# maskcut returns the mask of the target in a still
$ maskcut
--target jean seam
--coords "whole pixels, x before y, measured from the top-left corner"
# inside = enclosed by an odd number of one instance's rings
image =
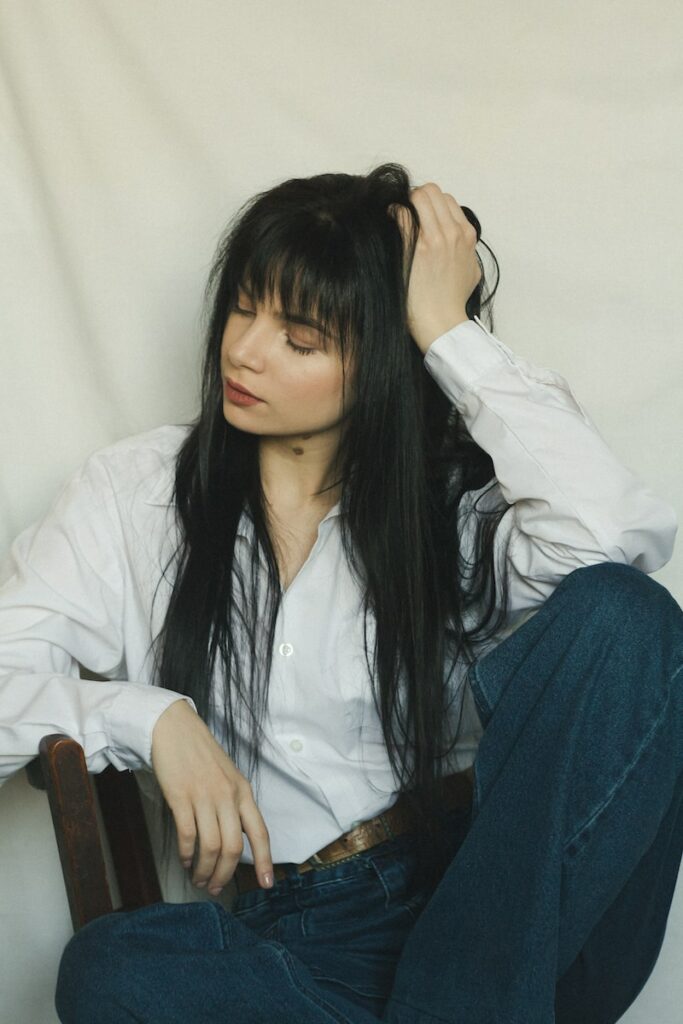
[[[223,914],[216,903],[207,900],[204,904],[209,906],[218,921],[219,931],[221,937],[223,950],[228,950],[232,944],[231,939],[229,918],[227,913]]]
[[[436,1023],[434,1024],[452,1024],[452,1019],[448,1019],[435,1016],[430,1014],[427,1018],[419,1007],[416,1007],[402,1000],[390,996],[389,1003],[395,1005],[403,1007],[421,1015],[421,1021],[426,1021],[427,1019]]]
[[[486,721],[490,720],[493,710],[490,701],[478,672],[478,668],[479,662],[477,661],[471,666],[468,674],[474,678],[479,688],[480,695],[472,685],[470,680],[470,689],[480,718]],[[485,698],[482,704],[481,697]]]
[[[371,865],[376,879],[379,883],[384,893],[384,908],[385,910],[389,909],[392,897],[391,892],[386,882],[380,865],[374,860],[370,860]]]
[[[296,971],[296,965],[288,949],[280,942],[269,940],[265,944],[271,946],[279,957],[289,975],[291,982],[298,991],[314,1005],[319,1007],[333,1020],[340,1024],[354,1024],[354,1022],[335,1007],[313,993],[301,982]]]
[[[603,801],[577,829],[564,845],[563,852],[568,853],[569,849],[582,833],[592,825],[613,800],[618,790],[622,788],[628,778],[633,772],[644,754],[645,750],[650,746],[654,735],[665,720],[670,702],[667,698],[660,713],[644,737],[633,758],[612,787]],[[671,678],[672,681],[683,666],[680,666]]]

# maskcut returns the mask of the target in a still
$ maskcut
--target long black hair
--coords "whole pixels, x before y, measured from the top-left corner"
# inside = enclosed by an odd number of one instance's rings
[[[153,643],[159,685],[192,697],[203,720],[220,730],[226,751],[251,783],[258,806],[258,766],[276,620],[282,594],[275,552],[267,526],[259,468],[258,435],[240,430],[225,420],[220,354],[226,319],[237,303],[238,285],[248,279],[254,302],[277,301],[280,308],[332,325],[342,360],[350,353],[354,367],[354,400],[339,444],[338,479],[342,495],[339,522],[344,551],[362,593],[368,689],[380,717],[391,768],[420,822],[417,869],[424,883],[434,886],[445,867],[439,814],[442,798],[443,759],[452,751],[461,719],[454,720],[449,682],[456,659],[476,660],[478,644],[491,637],[507,618],[507,584],[494,581],[508,566],[504,556],[494,566],[494,539],[499,520],[510,506],[503,500],[487,510],[469,509],[476,520],[475,558],[469,562],[460,546],[462,496],[496,483],[492,459],[470,437],[460,414],[427,370],[407,325],[407,285],[419,229],[419,217],[410,199],[411,181],[403,165],[388,162],[365,174],[327,173],[287,180],[255,196],[242,207],[222,236],[207,282],[201,409],[176,455],[174,496],[179,545],[163,572],[172,584],[165,620]],[[491,304],[499,279],[497,260],[487,245],[496,268],[495,286],[487,289],[484,266],[477,252],[482,278],[465,306],[468,318],[485,313],[493,331]],[[255,531],[247,573],[234,557],[236,531],[245,511]],[[388,209],[396,203],[410,210],[412,229],[405,261],[400,228]],[[175,823],[165,801],[162,814],[165,852]],[[374,616],[376,650],[368,651],[368,616]],[[481,238],[480,221],[464,206],[464,212]],[[259,591],[263,563],[267,568],[264,601]],[[463,620],[477,610],[479,619],[467,629]]]

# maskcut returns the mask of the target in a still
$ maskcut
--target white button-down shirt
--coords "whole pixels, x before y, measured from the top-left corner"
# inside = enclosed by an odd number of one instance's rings
[[[4,781],[36,755],[42,735],[64,731],[82,743],[91,773],[107,767],[151,770],[151,733],[163,710],[180,696],[156,685],[148,646],[162,624],[170,593],[170,582],[160,578],[177,542],[172,495],[175,456],[188,427],[164,426],[96,451],[66,484],[45,517],[19,534],[3,569],[0,593],[0,781]],[[538,609],[566,574],[581,566],[603,561],[626,562],[650,574],[670,560],[678,524],[673,507],[657,496],[616,458],[562,376],[517,357],[478,320],[460,323],[433,342],[425,355],[425,367],[463,416],[472,438],[492,456],[497,482],[481,504],[485,509],[502,494],[510,505],[497,532],[498,546],[510,538],[510,621],[494,645]],[[269,833],[273,860],[300,862],[356,824],[392,806],[397,794],[370,689],[363,645],[362,595],[345,561],[338,525],[339,503],[320,521],[315,545],[283,596],[277,620],[262,769],[252,786]],[[459,738],[449,760],[449,771],[460,771],[473,763],[482,732],[463,666],[457,666],[451,680],[464,704]],[[252,522],[245,512],[239,525],[236,554],[247,568]],[[473,527],[463,522],[463,552],[470,558]],[[80,679],[79,664],[106,680]],[[254,863],[247,835],[241,860]],[[236,765],[244,772],[248,753],[243,745]],[[463,516],[479,491],[462,500]],[[213,719],[208,723],[220,742],[220,728]]]

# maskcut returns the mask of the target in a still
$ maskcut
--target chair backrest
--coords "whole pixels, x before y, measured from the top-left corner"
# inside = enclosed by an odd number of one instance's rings
[[[63,733],[44,736],[39,745],[39,756],[25,767],[30,785],[47,792],[73,926],[76,931],[89,921],[106,913],[131,910],[163,900],[152,848],[137,781],[132,771],[119,771],[111,765],[101,773],[92,776],[88,773],[83,749],[77,741]],[[96,809],[92,778],[95,786],[122,905],[114,909],[107,875],[102,838]]]

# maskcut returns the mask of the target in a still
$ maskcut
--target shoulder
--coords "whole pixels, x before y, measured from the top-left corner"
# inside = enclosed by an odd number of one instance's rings
[[[125,489],[142,487],[145,497],[153,497],[163,482],[174,473],[176,459],[182,443],[189,432],[189,426],[164,425],[117,441],[93,452],[84,464],[83,469],[108,474],[114,483]]]
[[[94,451],[67,479],[42,517],[27,526],[13,541],[8,562],[10,575],[19,563],[24,573],[31,562],[46,580],[53,570],[56,578],[63,581],[70,572],[78,574],[78,565],[87,564],[104,581],[108,579],[113,587],[118,587],[122,564],[132,562],[143,572],[157,565],[149,560],[174,538],[174,508],[171,501],[175,478],[175,458],[191,427],[168,425],[125,438]],[[5,562],[0,567],[0,576],[5,583]]]
[[[104,497],[105,493],[112,495],[119,504],[131,501],[153,504],[170,504],[175,477],[175,464],[178,453],[191,428],[187,425],[162,425],[151,430],[126,437],[93,452],[82,465],[77,475],[89,484],[93,493]]]

